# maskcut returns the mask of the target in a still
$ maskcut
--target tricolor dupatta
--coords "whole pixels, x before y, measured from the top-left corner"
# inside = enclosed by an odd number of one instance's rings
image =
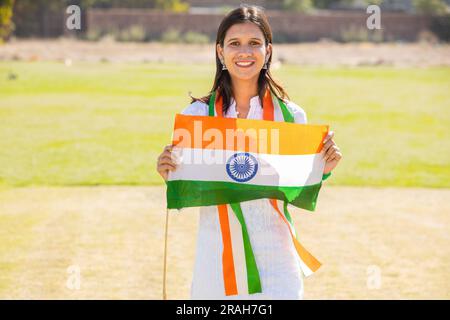
[[[247,294],[262,293],[262,288],[261,281],[251,243],[242,211],[240,203],[231,203],[229,204],[221,204],[217,206],[223,246],[222,260],[224,287],[226,296],[242,294]],[[308,252],[300,243],[297,238],[297,234],[294,227],[293,221],[287,209],[288,202],[275,199],[268,199],[271,205],[285,223],[290,233],[295,248],[300,260],[301,270],[305,276],[309,276],[319,268],[321,263]],[[282,100],[271,94],[269,89],[267,89],[263,98],[263,120],[274,121],[274,104],[281,109],[284,121],[294,123],[294,118]],[[223,100],[219,93],[213,92],[209,104],[209,116],[223,117]],[[322,176],[322,180],[325,180],[330,174]],[[281,211],[279,203],[283,203],[283,211]]]

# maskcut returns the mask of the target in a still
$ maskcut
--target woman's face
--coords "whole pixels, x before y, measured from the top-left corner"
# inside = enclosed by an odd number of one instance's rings
[[[272,45],[269,43],[266,49],[264,36],[259,27],[252,23],[247,22],[233,25],[227,31],[224,41],[224,45],[223,49],[218,43],[217,46],[218,58],[222,60],[228,70],[232,79],[235,78],[245,80],[256,78],[258,78],[260,72],[271,53]]]

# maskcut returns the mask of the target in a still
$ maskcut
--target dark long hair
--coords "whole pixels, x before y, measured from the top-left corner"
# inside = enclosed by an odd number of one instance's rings
[[[217,32],[216,43],[224,47],[224,41],[226,33],[230,27],[236,24],[248,22],[255,23],[263,33],[265,40],[265,46],[272,42],[272,32],[266,15],[263,8],[256,6],[242,5],[228,13],[222,21]],[[226,113],[229,107],[233,93],[231,83],[231,78],[227,70],[222,70],[222,65],[216,49],[216,72],[213,86],[208,95],[201,98],[196,98],[191,96],[192,100],[191,102],[200,101],[208,104],[213,92],[218,90],[223,99],[223,112]],[[258,94],[262,105],[263,101],[263,97],[267,87],[280,99],[289,98],[288,94],[280,84],[275,81],[270,72],[270,66],[273,54],[271,54],[267,63],[267,69],[261,69],[258,81]]]

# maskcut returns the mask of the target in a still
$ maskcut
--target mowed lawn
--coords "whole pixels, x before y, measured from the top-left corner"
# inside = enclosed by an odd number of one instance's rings
[[[214,69],[209,65],[137,63],[101,63],[75,62],[70,66],[56,62],[9,62],[0,62],[0,187],[40,185],[154,185],[163,183],[155,170],[156,158],[165,144],[169,143],[174,116],[190,103],[189,90],[196,97],[207,93],[212,84]],[[344,155],[344,159],[328,183],[332,185],[450,187],[450,133],[450,67],[427,69],[404,69],[384,67],[346,68],[327,68],[284,65],[273,73],[286,87],[293,101],[305,109],[310,124],[329,124]]]

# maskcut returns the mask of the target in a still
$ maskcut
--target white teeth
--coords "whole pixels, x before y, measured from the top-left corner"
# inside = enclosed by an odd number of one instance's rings
[[[254,63],[255,62],[237,62],[236,64],[239,66],[248,66]]]

